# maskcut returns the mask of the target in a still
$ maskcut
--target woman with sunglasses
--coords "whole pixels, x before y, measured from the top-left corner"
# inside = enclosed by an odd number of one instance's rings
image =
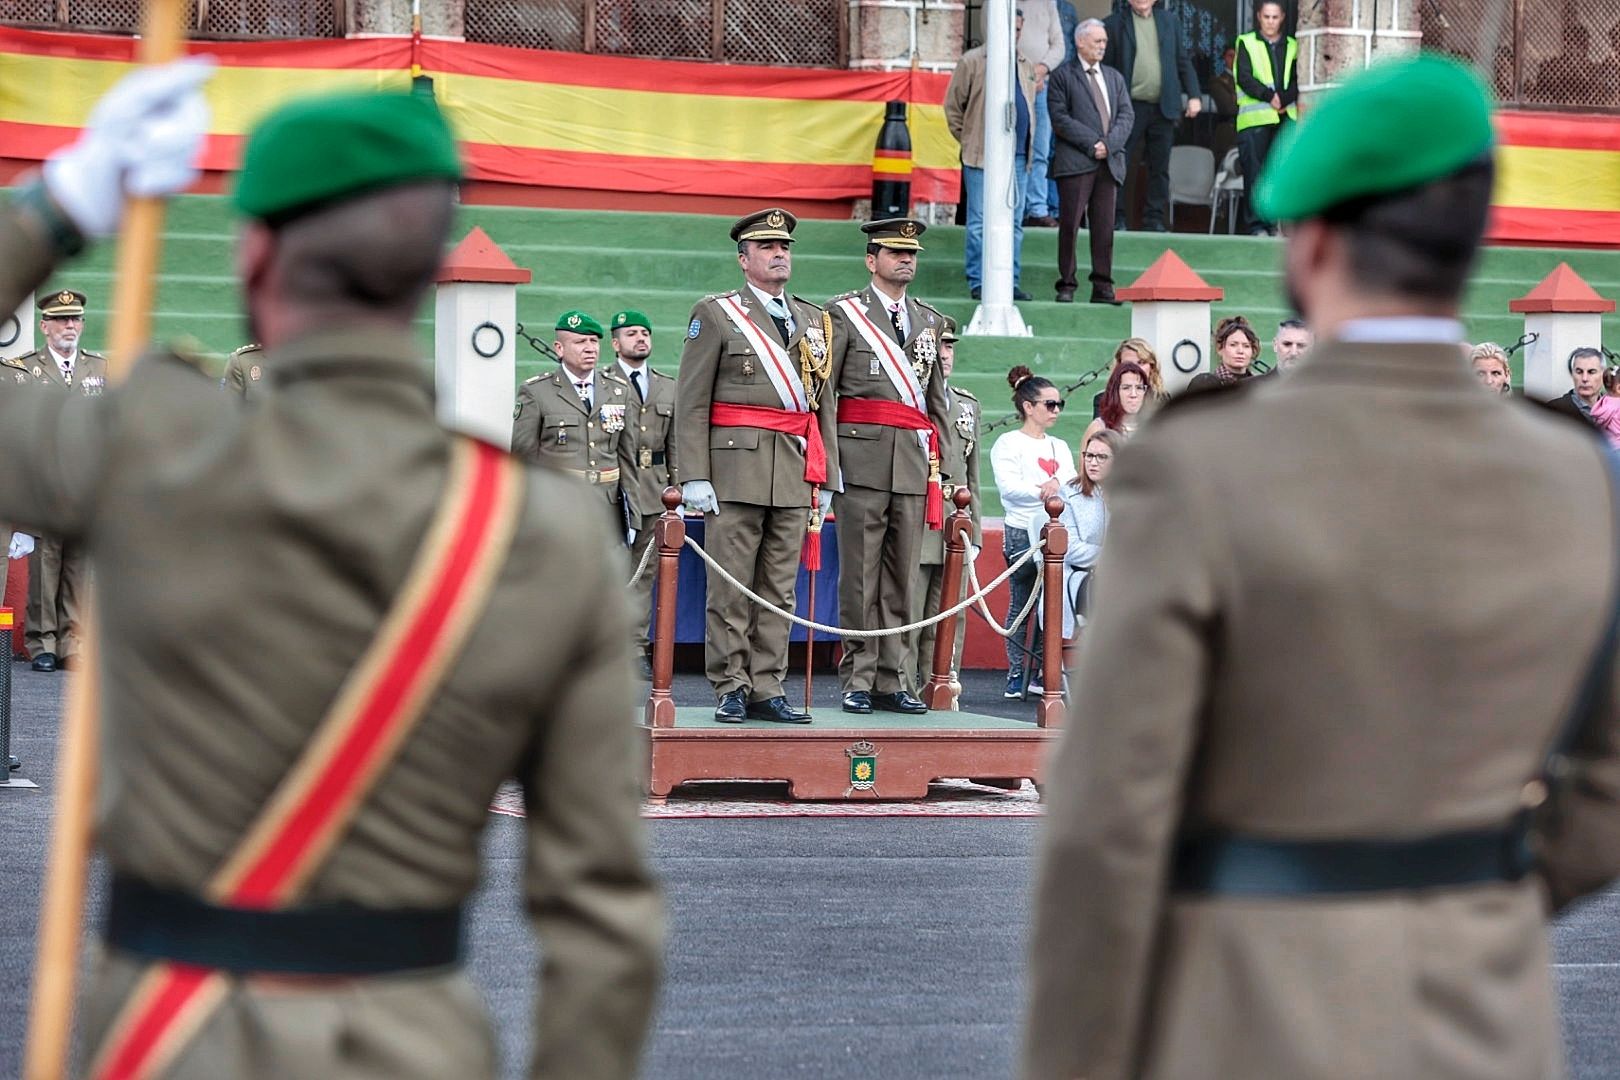
[[[1233,316],[1224,319],[1218,324],[1214,337],[1215,350],[1219,363],[1214,372],[1201,372],[1189,382],[1188,390],[1198,390],[1230,385],[1256,377],[1252,366],[1259,353],[1260,345],[1258,335],[1243,316]]]
[[[1063,486],[1061,493],[1065,504],[1061,520],[1068,534],[1068,546],[1065,557],[1063,639],[1068,640],[1074,637],[1085,615],[1092,571],[1100,552],[1108,521],[1108,513],[1104,498],[1104,486],[1125,437],[1111,430],[1101,430],[1084,438],[1080,474]],[[1038,527],[1031,532],[1031,543],[1038,539],[1039,531]]]
[[[1043,502],[1052,495],[1062,495],[1062,486],[1077,476],[1071,451],[1063,441],[1047,433],[1060,416],[1065,403],[1050,380],[1035,375],[1022,364],[1009,371],[1008,380],[1014,391],[1013,403],[1022,421],[1022,427],[999,436],[991,450],[992,467],[1004,514],[1003,552],[1009,565],[1031,548],[1031,526],[1038,536],[1040,525],[1048,521]],[[1007,639],[1008,677],[1003,697],[1016,700],[1025,696],[1025,670],[1036,670],[1028,688],[1032,691],[1040,689],[1038,664],[1043,640],[1036,618],[1027,618],[1018,633]],[[1029,600],[1041,569],[1038,557],[1025,564],[1009,580],[1010,596],[1005,625],[1009,626]],[[1033,638],[1027,653],[1036,662],[1026,666],[1025,636]]]
[[[1135,362],[1124,362],[1116,366],[1103,392],[1098,416],[1088,426],[1082,439],[1083,447],[1096,433],[1110,430],[1126,439],[1135,433],[1144,414],[1144,407],[1152,392],[1149,378],[1145,370]]]

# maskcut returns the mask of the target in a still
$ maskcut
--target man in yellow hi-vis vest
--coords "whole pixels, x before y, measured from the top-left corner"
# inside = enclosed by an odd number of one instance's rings
[[[1252,235],[1276,234],[1275,226],[1254,212],[1252,201],[1253,179],[1259,176],[1274,140],[1284,125],[1298,119],[1298,94],[1296,77],[1297,39],[1283,34],[1284,9],[1279,0],[1260,0],[1253,11],[1258,32],[1242,33],[1235,41],[1236,57],[1237,138],[1242,172],[1246,180],[1242,228]]]

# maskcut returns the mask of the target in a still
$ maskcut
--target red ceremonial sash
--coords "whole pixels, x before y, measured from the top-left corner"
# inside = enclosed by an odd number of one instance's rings
[[[799,437],[805,440],[805,467],[803,477],[806,482],[818,486],[825,484],[827,479],[827,458],[815,412],[801,412],[766,406],[713,402],[711,406],[709,421],[713,427],[749,427],[763,429]]]
[[[371,644],[346,679],[318,728],[234,851],[207,884],[206,898],[214,904],[251,909],[277,909],[295,904],[429,704],[481,614],[516,529],[524,486],[522,466],[501,449],[468,439],[455,440],[445,490],[406,579]],[[110,1026],[89,1071],[93,1080],[142,1080],[166,1070],[229,992],[228,978],[211,968],[158,962],[144,974]]]
[[[928,416],[913,407],[897,402],[880,399],[840,397],[838,401],[837,418],[838,423],[873,424],[907,430],[927,432],[929,438],[930,474],[927,488],[925,514],[927,528],[933,530],[942,529],[944,524],[943,493],[937,470],[933,465],[940,457],[939,432]]]

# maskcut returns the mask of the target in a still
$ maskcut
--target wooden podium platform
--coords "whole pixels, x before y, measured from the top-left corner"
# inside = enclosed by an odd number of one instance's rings
[[[649,794],[660,800],[683,782],[702,780],[786,781],[793,798],[804,800],[914,800],[926,797],[931,780],[966,777],[984,783],[1015,785],[1024,778],[1042,784],[1047,755],[1060,732],[1025,721],[959,712],[936,711],[916,716],[889,714],[853,715],[830,709],[817,710],[810,725],[787,725],[758,721],[727,725],[712,720],[713,707],[676,709],[673,727],[642,726],[650,757]]]

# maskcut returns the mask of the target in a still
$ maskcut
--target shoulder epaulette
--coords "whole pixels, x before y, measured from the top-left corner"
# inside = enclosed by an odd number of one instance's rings
[[[629,384],[627,379],[616,371],[610,368],[598,368],[596,372],[603,377],[604,381],[617,383],[624,386],[628,386]]]
[[[674,381],[675,377],[664,373],[663,372],[648,365],[646,369],[654,379],[661,379]]]
[[[29,370],[27,366],[21,358],[10,358],[0,357],[0,366],[2,366],[25,372]]]
[[[859,296],[864,291],[859,289],[843,293],[830,298],[827,302],[829,306],[842,300]]]
[[[104,355],[84,348],[81,352],[83,356],[91,359],[102,360],[107,359]]]
[[[263,347],[258,343],[249,343],[239,347],[228,354],[228,358],[233,358],[255,352],[262,351]]]
[[[947,386],[951,392],[957,395],[974,401],[978,401],[977,396],[967,390],[953,385]]]
[[[739,290],[733,290],[707,295],[698,303],[719,301],[728,297],[739,295]]]
[[[933,305],[923,300],[912,297],[913,301],[920,307],[937,315],[943,318],[945,314]]]
[[[823,305],[817,303],[792,293],[792,299],[818,310],[822,310]]]
[[[527,386],[541,381],[547,377],[546,375],[536,375],[530,377],[524,381],[522,385]]]

